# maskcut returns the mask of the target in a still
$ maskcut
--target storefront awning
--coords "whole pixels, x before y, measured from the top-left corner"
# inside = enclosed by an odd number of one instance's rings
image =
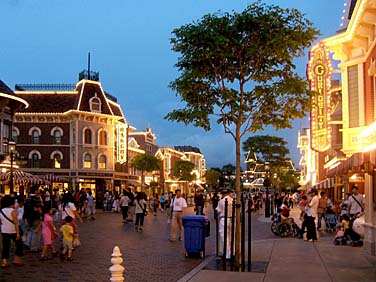
[[[328,178],[320,182],[312,187],[312,189],[316,189],[320,190],[325,189],[334,188],[335,184],[335,177],[330,177],[332,178]]]
[[[129,186],[130,185],[137,187],[141,187],[141,183],[137,181],[133,180],[126,180],[126,182]]]

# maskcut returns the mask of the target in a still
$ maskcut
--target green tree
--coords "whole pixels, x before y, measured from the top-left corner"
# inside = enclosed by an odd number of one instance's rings
[[[222,173],[214,169],[208,169],[205,174],[206,182],[209,186],[210,187],[216,189],[214,190],[218,190],[219,181],[222,174]]]
[[[285,166],[286,160],[290,160],[286,156],[290,153],[289,149],[286,147],[288,143],[284,139],[280,137],[267,135],[261,135],[259,136],[254,136],[250,137],[245,141],[243,143],[243,151],[254,153],[256,154],[258,159],[262,162],[269,162],[271,166]]]
[[[192,162],[189,161],[180,160],[176,161],[172,171],[172,176],[177,179],[181,181],[186,181],[185,192],[186,197],[188,197],[188,182],[195,180],[197,176],[193,173],[191,172],[194,170],[195,166]]]
[[[304,50],[312,44],[318,32],[299,10],[293,9],[283,9],[277,6],[263,4],[259,1],[250,5],[242,12],[207,14],[197,21],[174,29],[171,41],[173,51],[180,53],[176,66],[181,73],[180,77],[173,81],[170,86],[187,106],[181,109],[176,109],[167,114],[166,119],[204,128],[206,131],[210,130],[212,118],[224,127],[225,132],[233,137],[236,147],[236,185],[237,199],[240,203],[241,138],[249,131],[254,132],[261,130],[270,125],[277,129],[290,127],[293,119],[304,117],[309,110],[310,93],[307,89],[307,81],[295,72],[294,58],[304,54]],[[236,208],[235,250],[236,254],[236,265],[240,266],[240,208]]]
[[[161,160],[154,156],[149,154],[140,154],[133,157],[130,162],[130,166],[133,168],[141,171],[141,183],[143,188],[145,183],[144,178],[144,173],[147,172],[151,172],[156,171],[161,169]]]

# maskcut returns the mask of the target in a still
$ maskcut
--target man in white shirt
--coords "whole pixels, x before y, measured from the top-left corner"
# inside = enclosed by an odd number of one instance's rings
[[[218,213],[219,221],[219,229],[220,241],[219,250],[221,254],[223,251],[224,242],[225,226],[225,217],[227,217],[227,228],[226,232],[227,236],[226,241],[226,259],[230,259],[231,257],[231,232],[232,224],[233,196],[232,192],[228,189],[224,188],[219,192],[222,194],[222,198],[218,203],[218,205],[216,209]],[[227,215],[225,212],[225,207],[226,201],[227,199],[228,206],[227,211]]]
[[[352,188],[352,194],[350,197],[349,195],[347,212],[350,217],[352,217],[357,214],[363,212],[364,208],[364,199],[362,194],[358,192],[358,187],[355,185],[353,185]]]
[[[176,241],[178,228],[180,232],[180,235],[179,240],[182,241],[183,239],[184,234],[184,230],[182,222],[182,216],[183,218],[185,208],[187,208],[187,204],[186,200],[182,197],[181,191],[182,190],[178,189],[175,191],[176,195],[173,199],[171,204],[172,212],[172,217],[171,234],[169,240],[169,241],[173,242]]]

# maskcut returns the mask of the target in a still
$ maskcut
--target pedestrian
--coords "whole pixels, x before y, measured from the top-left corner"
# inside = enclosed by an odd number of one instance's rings
[[[157,216],[158,206],[159,208],[159,199],[158,194],[154,194],[153,199],[152,206],[153,204],[153,212],[154,216]]]
[[[165,201],[166,203],[165,195],[162,193],[159,199],[159,203],[161,212],[164,212],[165,210]]]
[[[119,206],[121,207],[122,217],[123,221],[121,222],[125,223],[127,222],[128,212],[129,207],[130,199],[126,190],[123,190],[123,194],[121,198],[120,197]]]
[[[5,195],[1,201],[0,219],[1,223],[2,245],[2,268],[6,268],[10,266],[8,261],[10,257],[10,249],[11,241],[14,241],[16,246],[14,259],[12,263],[16,266],[23,266],[24,264],[22,260],[23,252],[22,234],[18,224],[18,216],[17,211],[14,207],[15,202],[15,198],[10,197],[9,195]]]
[[[323,218],[325,222],[325,215],[327,207],[328,200],[325,192],[321,192],[317,210],[317,230],[320,231],[321,229],[321,219]]]
[[[212,207],[214,212],[214,219],[217,219],[218,217],[218,212],[216,208],[217,208],[219,200],[219,197],[217,192],[214,192],[214,193],[211,199],[212,203]]]
[[[167,218],[167,223],[170,224],[171,222],[171,218],[172,214],[171,213],[171,209],[172,197],[173,193],[170,191],[171,192],[167,192],[169,193],[165,195],[165,211]]]
[[[186,200],[182,197],[181,190],[176,188],[175,192],[176,194],[171,203],[172,212],[171,227],[171,234],[169,239],[172,243],[176,241],[178,229],[179,229],[180,236],[179,237],[179,241],[182,241],[184,236],[184,230],[182,222],[182,218],[184,214],[184,210],[187,208],[187,204]]]
[[[204,205],[205,203],[203,193],[200,191],[196,191],[194,198],[195,207],[196,215],[203,215],[204,213]]]
[[[78,213],[77,209],[74,203],[74,199],[71,193],[67,192],[63,195],[62,202],[62,220],[65,221],[65,217],[69,216],[72,218],[71,223],[72,228],[73,226],[74,232],[74,233],[78,233],[78,229],[76,223],[76,217],[80,222],[82,225],[83,221],[81,217]]]
[[[225,255],[226,259],[231,259],[231,235],[232,223],[231,221],[232,217],[233,195],[230,189],[225,188],[220,191],[222,197],[218,204],[217,208],[219,219],[219,234],[220,238],[219,242],[220,242],[219,246],[220,254],[222,253],[225,245],[226,245],[226,254],[221,255]],[[226,242],[224,241],[225,233],[227,234],[226,237],[227,237]],[[227,218],[227,226],[225,226],[225,218]],[[227,200],[227,213],[225,208],[226,202]]]
[[[88,191],[87,202],[88,202],[87,205],[88,214],[89,214],[91,220],[95,220],[94,216],[95,212],[95,201],[91,190]]]
[[[66,216],[65,219],[64,224],[61,226],[60,231],[63,235],[63,249],[61,254],[60,257],[64,261],[67,253],[67,258],[68,262],[73,260],[72,256],[73,244],[74,234],[75,236],[74,227],[72,226],[72,222],[73,218],[70,216]]]
[[[127,222],[134,222],[135,212],[135,206],[134,199],[135,201],[135,196],[132,192],[130,188],[129,190],[128,188],[127,195],[130,200],[128,210]]]
[[[120,208],[119,201],[120,201],[119,197],[117,193],[115,193],[113,197],[113,201],[112,208],[113,212],[118,213],[119,211],[119,206]]]
[[[135,211],[136,215],[135,230],[138,231],[143,231],[144,216],[147,214],[147,202],[146,202],[144,193],[140,192],[139,192],[136,197],[135,200]]]
[[[350,196],[350,193],[345,193],[345,196],[340,205],[341,209],[340,217],[341,216],[342,216],[346,214],[347,214],[348,205],[348,201]]]
[[[307,202],[307,196],[305,195],[303,195],[299,203],[300,215],[299,219],[302,220],[304,219],[304,217],[306,209],[308,203]]]
[[[349,198],[348,202],[347,213],[350,217],[350,218],[355,216],[354,215],[358,214],[364,211],[364,199],[362,194],[358,192],[358,187],[355,185],[353,185],[352,188],[352,194]]]
[[[317,236],[315,222],[315,218],[317,218],[317,210],[319,202],[318,193],[317,189],[312,189],[311,192],[311,199],[307,207],[306,212],[307,217],[306,218],[306,222],[305,224],[307,228],[307,236],[306,241],[308,241],[312,242],[317,241]]]
[[[57,252],[54,246],[53,241],[53,240],[57,238],[56,228],[55,227],[53,222],[52,215],[53,211],[50,205],[46,205],[43,207],[42,224],[42,230],[43,246],[41,256],[41,261],[45,261],[48,260],[47,253],[47,252],[50,247],[52,256],[57,256]]]
[[[39,185],[34,185],[30,187],[30,193],[28,197],[25,201],[24,208],[24,219],[26,222],[28,227],[27,230],[26,241],[24,242],[26,246],[30,248],[30,251],[34,252],[38,252],[41,248],[42,232],[40,219],[42,214],[43,201],[40,195]]]

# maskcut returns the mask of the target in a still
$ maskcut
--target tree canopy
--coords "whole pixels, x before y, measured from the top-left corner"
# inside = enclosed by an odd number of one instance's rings
[[[140,170],[142,174],[141,177],[142,184],[144,184],[144,172],[151,172],[162,169],[161,168],[161,162],[158,158],[153,155],[147,154],[140,154],[133,157],[130,162],[130,166],[135,169]]]
[[[236,151],[236,199],[240,203],[240,173],[241,139],[248,132],[256,132],[270,125],[277,129],[292,127],[292,120],[304,117],[309,110],[311,96],[306,79],[296,73],[294,59],[304,54],[304,50],[310,46],[319,32],[301,12],[295,9],[285,9],[272,5],[267,5],[258,1],[246,7],[242,12],[207,14],[198,21],[173,29],[171,41],[173,51],[180,53],[176,66],[181,75],[169,84],[185,104],[183,108],[173,110],[166,115],[166,119],[200,127],[207,131],[211,129],[213,120],[224,127],[225,132],[230,134],[235,141]],[[235,243],[236,263],[240,265],[240,207],[236,208],[236,222]]]
[[[195,178],[196,180],[196,175],[191,172],[195,169],[195,165],[191,162],[190,161],[178,160],[175,164],[173,168],[172,174],[176,179],[189,182],[194,180]]]
[[[268,162],[273,166],[286,166],[286,160],[290,160],[287,156],[290,152],[288,148],[286,147],[288,143],[284,139],[280,137],[267,135],[257,135],[259,136],[254,136],[247,138],[247,140],[243,142],[243,151],[248,152],[248,154],[254,155],[255,154],[257,158],[261,163]]]

